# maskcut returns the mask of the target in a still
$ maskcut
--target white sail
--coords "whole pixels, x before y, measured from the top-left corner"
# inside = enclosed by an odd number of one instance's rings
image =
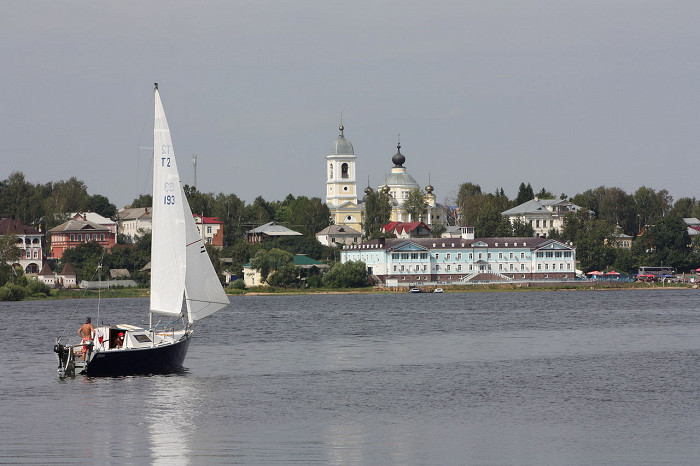
[[[183,206],[186,201],[181,185],[169,129],[158,90],[156,86],[155,93],[153,176],[152,240],[151,253],[151,284],[150,307],[151,312],[174,315],[181,315],[185,283],[186,264],[185,243],[185,217]]]
[[[186,254],[187,266],[185,280],[185,295],[187,306],[189,323],[193,322],[209,315],[228,305],[229,301],[223,289],[206,250],[205,246],[188,205],[186,204],[185,218],[187,239]]]
[[[179,177],[169,129],[157,87],[155,93],[154,156],[153,200],[151,268],[151,311],[164,314],[180,315],[184,294],[188,311],[188,321],[192,323],[217,311],[228,305],[229,301],[222,287],[204,246],[202,239],[196,225]]]

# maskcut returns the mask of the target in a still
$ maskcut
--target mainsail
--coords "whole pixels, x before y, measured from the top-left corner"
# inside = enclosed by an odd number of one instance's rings
[[[164,112],[157,85],[155,91],[154,146],[153,165],[153,195],[150,310],[155,313],[174,315],[181,315],[183,295],[186,299],[189,323],[213,313],[229,304],[228,298],[222,288],[195,223],[180,180],[168,124]]]

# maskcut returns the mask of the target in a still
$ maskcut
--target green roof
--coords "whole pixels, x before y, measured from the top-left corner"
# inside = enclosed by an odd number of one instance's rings
[[[315,260],[305,255],[296,255],[295,253],[294,258],[294,265],[297,266],[304,266],[323,265],[323,263]]]
[[[326,264],[320,262],[309,257],[305,255],[299,255],[295,254],[293,258],[294,264],[296,266],[322,266]],[[244,263],[243,267],[250,267],[250,262],[249,262],[245,264]]]

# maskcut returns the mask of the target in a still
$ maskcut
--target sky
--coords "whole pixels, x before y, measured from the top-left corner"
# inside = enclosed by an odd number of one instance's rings
[[[486,193],[501,188],[513,199],[521,182],[569,196],[600,186],[617,186],[631,193],[641,186],[668,190],[674,198],[700,196],[700,1],[468,1],[303,1],[71,1],[11,0],[4,2],[0,23],[0,180],[19,170],[34,184],[76,177],[86,183],[89,194],[102,194],[120,208],[150,190],[152,133],[153,83],[158,81],[184,184],[194,184],[191,156],[198,155],[197,186],[201,192],[235,194],[248,203],[260,195],[269,201],[282,199],[288,194],[324,197],[326,159],[342,118],[346,136],[354,145],[360,192],[369,182],[375,189],[391,169],[399,135],[407,171],[424,187],[430,178],[439,202],[449,202],[464,181],[479,184]]]

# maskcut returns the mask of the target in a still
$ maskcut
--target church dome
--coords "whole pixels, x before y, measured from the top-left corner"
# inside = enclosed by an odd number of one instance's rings
[[[344,125],[339,125],[340,134],[336,140],[332,144],[328,155],[354,155],[354,151],[352,143],[344,137],[343,130],[344,132]]]
[[[396,167],[401,167],[405,161],[405,157],[404,155],[400,153],[400,144],[397,144],[397,153],[392,157],[392,161]]]
[[[397,188],[410,189],[420,188],[420,186],[412,176],[404,171],[402,172],[393,172],[386,177],[386,183],[389,187],[393,188]]]

